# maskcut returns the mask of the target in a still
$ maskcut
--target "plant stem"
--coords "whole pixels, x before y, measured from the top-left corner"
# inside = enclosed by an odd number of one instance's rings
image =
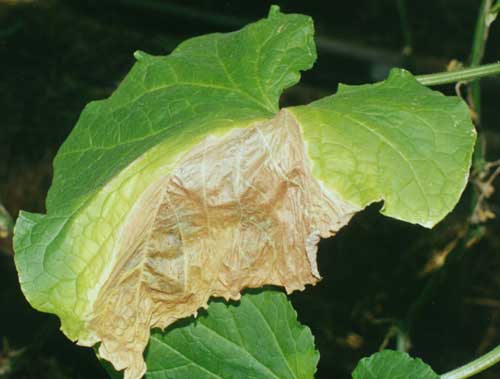
[[[499,362],[500,362],[500,345],[488,353],[469,363],[465,365],[447,373],[440,376],[439,379],[463,379],[468,378],[474,375],[483,371]]]
[[[475,80],[483,77],[495,75],[500,75],[500,62],[498,63],[489,64],[476,67],[453,71],[433,74],[416,76],[416,79],[422,84],[428,86],[438,85],[459,82],[465,82]]]
[[[482,122],[481,91],[481,85],[480,81],[475,81],[469,84],[469,103],[475,113],[475,122],[478,133],[478,137],[473,155],[472,171],[478,173],[481,171],[485,163],[485,153],[486,143],[484,135],[481,131]],[[470,67],[479,67],[483,58],[489,33],[490,24],[487,20],[490,14],[492,6],[492,0],[483,0],[481,4],[477,18],[470,59]],[[476,190],[471,201],[473,213],[475,210],[479,196]]]
[[[409,22],[408,13],[407,0],[397,0],[397,4],[404,44],[402,51],[403,58],[402,62],[405,68],[409,69],[411,71],[415,70],[416,66],[415,57],[413,50],[412,38],[411,27]]]
[[[421,293],[413,303],[408,312],[406,320],[410,334],[419,312],[432,300],[436,291],[440,291],[446,284],[453,283],[454,293],[460,293],[468,286],[465,282],[467,276],[463,272],[468,268],[463,259],[471,241],[477,241],[483,237],[486,229],[483,225],[473,223],[469,221],[474,217],[480,194],[474,191],[470,200],[470,210],[464,236],[458,238],[457,243],[448,256],[444,265],[426,284]],[[415,77],[421,84],[430,86],[458,82],[471,82],[470,105],[474,110],[476,115],[474,122],[478,125],[481,113],[480,84],[479,78],[490,75],[500,75],[500,62],[492,64],[480,66],[484,53],[488,35],[489,25],[486,20],[491,11],[491,0],[482,0],[476,25],[473,42],[469,68],[455,71],[419,76]],[[472,162],[473,172],[480,172],[485,164],[485,145],[483,140],[484,134],[478,130],[478,137]],[[440,377],[446,379],[452,379],[465,378],[462,369],[458,369]],[[470,363],[474,366],[478,361]],[[469,367],[467,364],[464,368]]]
[[[486,22],[492,6],[492,0],[483,0],[478,14],[472,47],[469,67],[477,67],[481,64],[484,54],[489,32],[489,24]],[[470,84],[471,105],[477,116],[477,120],[476,124],[480,125],[481,103],[481,90],[479,80]]]

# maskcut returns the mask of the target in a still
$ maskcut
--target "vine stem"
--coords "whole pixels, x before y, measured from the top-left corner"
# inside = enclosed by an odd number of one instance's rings
[[[478,373],[483,371],[499,362],[500,362],[500,345],[494,349],[486,354],[469,363],[454,370],[444,374],[439,377],[439,379],[463,379],[468,378]]]
[[[452,71],[433,74],[415,76],[416,78],[421,84],[428,86],[439,85],[458,82],[466,82],[478,79],[483,77],[495,75],[500,75],[500,62],[475,67]]]

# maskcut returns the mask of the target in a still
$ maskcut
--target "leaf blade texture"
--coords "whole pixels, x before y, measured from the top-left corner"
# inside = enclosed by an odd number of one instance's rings
[[[304,138],[309,145],[308,153],[313,163],[313,175],[345,198],[362,208],[375,201],[384,200],[383,214],[402,220],[431,227],[444,218],[456,204],[468,180],[470,162],[476,135],[475,130],[471,123],[468,108],[460,98],[447,96],[420,85],[408,71],[394,68],[385,81],[371,85],[347,86],[341,84],[338,93],[309,104],[290,109],[304,129]]]
[[[313,379],[319,354],[314,347],[314,339],[309,329],[298,323],[296,313],[284,294],[274,290],[266,290],[259,293],[244,294],[239,304],[229,304],[219,301],[211,303],[206,314],[191,321],[188,325],[170,330],[164,333],[154,331],[145,357],[148,367],[145,378],[184,378],[188,377],[205,378],[249,378],[256,377]]]
[[[172,173],[151,186],[135,205],[122,230],[123,237],[117,247],[116,263],[101,290],[94,306],[96,310],[87,324],[102,342],[98,352],[102,357],[115,363],[115,367],[127,367],[133,362],[142,363],[139,358],[148,341],[150,327],[165,328],[176,320],[194,314],[201,307],[207,307],[210,296],[239,300],[242,288],[257,288],[267,284],[282,286],[289,292],[303,290],[305,284],[315,284],[320,278],[316,263],[316,244],[320,237],[328,237],[346,223],[358,209],[324,191],[312,177],[304,156],[305,150],[300,138],[300,129],[285,109],[274,118],[242,129],[235,129],[222,138],[208,138],[191,150]],[[140,365],[133,369],[138,373],[146,368]],[[206,173],[207,167],[212,167],[209,177]]]

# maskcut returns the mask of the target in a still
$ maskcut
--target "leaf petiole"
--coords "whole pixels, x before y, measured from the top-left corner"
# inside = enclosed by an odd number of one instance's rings
[[[444,374],[439,377],[439,379],[463,379],[468,378],[483,371],[499,362],[500,362],[500,345],[494,349],[484,355],[469,363],[454,370]]]
[[[423,85],[430,86],[439,85],[457,82],[465,82],[475,80],[483,77],[495,75],[500,75],[500,62],[496,63],[469,68],[454,71],[423,75],[416,76],[416,79]]]

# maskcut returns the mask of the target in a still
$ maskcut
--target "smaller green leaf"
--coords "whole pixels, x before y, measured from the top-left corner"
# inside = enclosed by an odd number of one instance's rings
[[[411,358],[407,353],[396,351],[384,350],[360,361],[354,371],[352,375],[354,379],[436,379],[439,377],[431,368],[431,367],[418,358]]]
[[[232,379],[255,378],[284,379],[312,379],[316,370],[316,365],[319,359],[319,353],[314,347],[314,339],[309,329],[298,322],[296,313],[284,293],[274,290],[268,290],[258,293],[245,293],[239,303],[228,304],[222,301],[212,301],[206,314],[187,324],[183,321],[167,332],[158,331],[152,334],[145,358],[147,363],[146,379],[184,379],[188,378],[205,379]]]

